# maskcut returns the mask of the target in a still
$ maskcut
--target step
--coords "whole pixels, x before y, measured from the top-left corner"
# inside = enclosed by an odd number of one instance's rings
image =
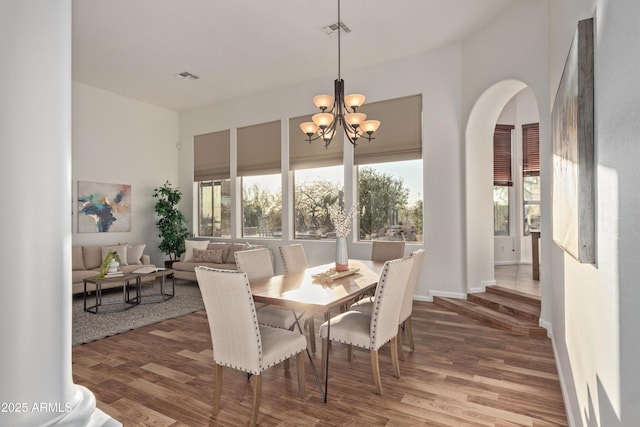
[[[520,300],[505,296],[498,293],[488,292],[481,293],[467,294],[467,300],[490,308],[498,312],[535,322],[539,321],[540,313],[540,308],[528,302],[524,302]]]
[[[432,301],[436,304],[458,313],[466,315],[475,319],[487,322],[494,327],[511,332],[518,335],[533,337],[547,337],[547,330],[539,326],[535,322],[526,320],[495,311],[488,307],[465,300],[459,299],[440,297],[434,296]]]
[[[493,293],[508,297],[525,303],[530,304],[540,309],[541,307],[541,300],[539,296],[515,290],[507,288],[498,285],[486,286],[486,293]]]

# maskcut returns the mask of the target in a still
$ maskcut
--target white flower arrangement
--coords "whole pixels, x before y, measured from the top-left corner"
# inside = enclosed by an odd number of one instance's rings
[[[336,236],[341,237],[346,237],[350,233],[352,224],[352,219],[357,211],[358,204],[352,206],[350,210],[346,212],[336,205],[329,207],[329,214],[334,224]]]

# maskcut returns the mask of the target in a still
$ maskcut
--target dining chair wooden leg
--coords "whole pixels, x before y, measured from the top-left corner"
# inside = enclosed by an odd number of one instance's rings
[[[392,347],[390,348],[392,359],[392,363],[394,371],[396,378],[400,378],[400,370],[399,365],[397,348],[398,346],[398,341],[397,336],[393,338],[392,338],[390,346]]]
[[[407,335],[409,346],[413,352],[415,349],[415,347],[413,338],[412,329],[411,316],[409,316],[405,321],[405,330]]]
[[[212,412],[214,416],[219,412],[220,404],[222,381],[223,369],[222,365],[216,364],[215,367],[215,376],[213,398],[213,407]]]
[[[250,422],[250,426],[254,426],[257,424],[257,420],[258,416],[261,397],[262,385],[262,376],[263,375],[259,374],[254,376],[253,402],[252,414]]]
[[[397,353],[400,360],[402,361],[406,360],[404,358],[403,344],[402,333],[403,330],[402,325],[398,325],[397,345]]]
[[[371,350],[371,364],[373,379],[376,390],[379,395],[383,395],[381,383],[380,372],[379,368],[378,355],[378,350]]]
[[[316,352],[315,328],[315,325],[313,317],[311,316],[307,321],[307,328],[309,336],[309,345],[310,343],[311,352],[315,354]]]
[[[353,347],[350,343],[347,348],[347,359],[350,363],[352,361],[353,349]]]
[[[299,352],[296,356],[297,378],[298,381],[299,395],[302,400],[305,396],[305,361],[304,352]]]
[[[290,366],[290,361],[289,359],[285,359],[283,366],[284,366],[284,370],[287,371],[289,370]]]
[[[326,374],[326,363],[328,355],[328,344],[329,344],[326,338],[322,338],[322,348],[321,363],[321,367],[320,369],[321,373],[320,377],[324,379]]]

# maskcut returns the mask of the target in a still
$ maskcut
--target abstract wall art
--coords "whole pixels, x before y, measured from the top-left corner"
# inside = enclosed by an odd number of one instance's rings
[[[594,122],[594,61],[593,38],[593,19],[587,19],[579,22],[570,48],[556,96],[552,112],[553,176],[553,239],[562,249],[582,263],[595,263],[595,231]]]
[[[119,184],[100,183],[83,181],[78,181],[78,232],[122,232],[131,231],[131,185]]]

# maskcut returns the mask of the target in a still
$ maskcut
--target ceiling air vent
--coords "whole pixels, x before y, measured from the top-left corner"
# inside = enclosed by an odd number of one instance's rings
[[[330,26],[323,27],[323,31],[324,31],[329,35],[333,35],[338,29],[339,26],[342,32],[346,34],[346,33],[350,33],[352,31],[343,23],[345,22],[340,21],[340,22],[329,25]]]
[[[185,71],[178,74],[176,76],[184,80],[194,80],[199,79],[199,76],[193,74]]]

